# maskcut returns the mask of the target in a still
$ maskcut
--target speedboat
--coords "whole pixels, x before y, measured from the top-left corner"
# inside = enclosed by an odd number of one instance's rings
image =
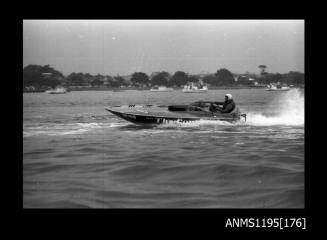
[[[208,91],[208,87],[206,86],[199,87],[194,85],[185,85],[182,91],[185,93],[203,93]]]
[[[268,86],[267,84],[267,89],[265,90],[270,91],[286,91],[290,90],[290,87],[286,86],[284,86],[277,84],[278,85],[273,84],[269,84]]]
[[[58,88],[50,90],[47,90],[46,93],[51,94],[62,94],[67,93],[67,89],[62,87],[58,87]]]
[[[159,87],[154,87],[150,89],[150,91],[159,92],[163,92],[171,91],[175,90],[172,88],[168,88],[165,86],[161,86]]]
[[[115,106],[104,108],[109,112],[123,119],[136,124],[159,124],[166,123],[172,121],[182,122],[186,122],[202,120],[211,120],[231,122],[231,123],[240,121],[242,116],[246,121],[246,114],[241,114],[241,113],[238,107],[235,107],[232,112],[228,113],[213,112],[209,110],[211,105],[216,102],[199,101],[188,105],[178,105],[160,106],[150,105],[135,105]]]

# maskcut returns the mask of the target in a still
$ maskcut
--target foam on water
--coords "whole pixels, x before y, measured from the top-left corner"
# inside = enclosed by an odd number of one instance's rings
[[[46,124],[39,126],[28,125],[24,126],[23,135],[25,137],[37,136],[41,135],[54,136],[60,136],[78,134],[82,134],[91,130],[97,129],[110,128],[114,128],[123,126],[122,124],[116,123],[96,123],[92,122],[94,123],[81,123],[59,124]]]
[[[292,89],[284,95],[279,97],[275,111],[280,113],[275,116],[266,116],[262,113],[250,112],[247,113],[247,124],[250,125],[261,126],[282,125],[286,125],[299,126],[304,125],[304,97],[298,89]]]

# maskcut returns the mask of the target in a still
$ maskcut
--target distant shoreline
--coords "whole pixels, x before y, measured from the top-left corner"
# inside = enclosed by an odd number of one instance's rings
[[[95,88],[90,87],[80,88],[75,88],[69,87],[70,91],[91,91],[89,90],[96,91],[106,91],[104,90],[114,91],[133,90],[148,90],[152,89],[150,87],[142,88],[132,87],[114,88],[103,87]],[[237,86],[223,86],[219,87],[210,87],[209,90],[226,89],[252,89],[261,88],[265,88],[266,86],[257,87]],[[180,87],[177,87],[173,89],[176,90],[181,90],[184,88]]]
[[[149,90],[152,88],[148,87],[147,88],[127,87],[117,88],[107,87],[69,87],[69,91],[112,91],[116,92],[130,90],[138,90],[142,91],[145,90]],[[209,92],[211,90],[217,90],[240,89],[262,89],[267,87],[265,86],[218,86],[213,86],[209,88]],[[38,92],[44,92],[46,91],[36,90],[29,90],[31,91],[24,90],[23,93]],[[176,87],[178,88],[174,88],[174,90],[181,90],[184,88],[180,87]],[[298,88],[305,88],[303,87],[295,87]]]

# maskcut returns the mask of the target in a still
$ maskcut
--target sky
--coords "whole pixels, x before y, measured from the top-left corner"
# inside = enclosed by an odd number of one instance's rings
[[[23,67],[31,64],[44,65],[48,64],[65,75],[75,72],[108,75],[127,75],[137,72],[144,72],[149,74],[160,71],[166,71],[172,74],[177,71],[184,71],[189,74],[208,73],[214,73],[221,68],[226,68],[234,73],[259,73],[258,65],[267,65],[266,71],[273,73],[286,73],[290,71],[297,71],[304,72],[304,20],[23,20]]]

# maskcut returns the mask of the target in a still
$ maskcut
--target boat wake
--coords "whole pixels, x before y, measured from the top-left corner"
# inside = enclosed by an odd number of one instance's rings
[[[273,109],[268,109],[269,112],[277,112],[277,115],[269,116],[262,113],[250,112],[247,113],[247,125],[261,126],[282,125],[300,126],[304,125],[304,97],[298,89],[292,89],[280,98],[276,99]]]
[[[108,128],[115,128],[120,127],[126,125],[125,123],[98,123],[95,122],[91,123],[78,123],[62,124],[58,124],[50,123],[38,125],[30,125],[28,124],[23,126],[23,137],[42,136],[42,135],[49,136],[56,136],[75,135],[82,134],[90,131],[93,130]]]

